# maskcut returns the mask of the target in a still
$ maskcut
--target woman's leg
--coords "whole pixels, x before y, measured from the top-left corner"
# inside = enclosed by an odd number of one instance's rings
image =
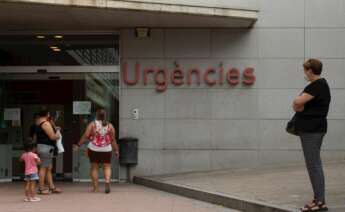
[[[55,193],[61,193],[64,191],[62,190],[61,189],[56,187],[54,183],[53,176],[53,166],[51,163],[47,169],[47,184],[48,182],[50,192]]]
[[[110,163],[106,163],[104,164],[103,165],[103,169],[104,173],[105,183],[110,183],[112,172],[111,165]]]
[[[39,190],[41,191],[45,190],[45,181],[47,172],[47,168],[43,167],[40,167],[39,172]]]
[[[39,170],[39,194],[47,194],[51,193],[46,189],[45,184],[45,183],[47,179],[47,170],[48,172],[50,154],[48,149],[44,148],[44,146],[38,146],[38,151],[41,162]]]
[[[91,166],[90,173],[92,181],[93,189],[94,192],[98,192],[99,189],[98,184],[98,174],[99,164],[97,163],[93,163],[95,162],[91,163]]]
[[[306,164],[308,172],[314,193],[314,199],[319,202],[325,202],[325,180],[322,165],[320,153],[322,142],[324,135],[325,134],[302,134],[301,137],[302,145]]]
[[[54,166],[50,165],[49,166],[47,169],[47,182],[48,184],[50,189],[54,189],[55,187],[53,180],[53,176],[52,171],[53,167]]]
[[[103,167],[105,182],[105,193],[110,193],[110,183],[112,171],[111,168],[111,164],[109,163],[105,163],[104,165],[103,163]]]

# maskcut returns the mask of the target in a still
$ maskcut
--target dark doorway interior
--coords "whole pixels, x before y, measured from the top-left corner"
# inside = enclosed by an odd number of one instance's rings
[[[12,179],[22,179],[22,164],[18,162],[19,155],[22,151],[24,139],[29,136],[29,131],[30,127],[33,122],[33,114],[43,106],[47,107],[53,116],[59,114],[56,124],[62,127],[63,140],[65,152],[62,156],[58,156],[55,161],[55,172],[57,177],[66,180],[72,180],[73,166],[73,156],[72,145],[78,141],[87,123],[93,119],[95,110],[99,107],[106,107],[109,112],[108,118],[115,126],[118,130],[119,124],[118,115],[119,102],[116,94],[116,90],[112,91],[108,84],[102,81],[102,77],[98,78],[92,78],[92,84],[90,81],[91,77],[81,73],[76,77],[68,77],[57,75],[47,76],[47,80],[38,80],[34,79],[33,75],[22,75],[0,78],[0,135],[11,135],[9,136],[2,136],[0,143],[12,144]],[[79,114],[73,114],[73,101],[87,101],[91,103],[91,113],[83,115]],[[4,120],[4,112],[5,108],[20,108],[21,118],[19,122]],[[97,92],[92,89],[98,90],[104,88],[103,97],[97,96]],[[116,89],[117,80],[115,78],[113,89]],[[103,79],[108,81],[111,79]]]

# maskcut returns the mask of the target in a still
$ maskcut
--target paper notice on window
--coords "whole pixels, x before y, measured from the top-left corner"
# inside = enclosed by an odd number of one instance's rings
[[[87,115],[91,114],[91,102],[89,101],[74,101],[73,104],[73,114],[76,115]]]
[[[21,119],[21,109],[19,108],[5,108],[4,111],[4,120],[9,121],[20,121]]]

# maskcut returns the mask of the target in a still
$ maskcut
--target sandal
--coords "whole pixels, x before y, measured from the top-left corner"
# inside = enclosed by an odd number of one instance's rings
[[[60,189],[55,187],[56,188],[49,188],[49,191],[54,194],[58,194],[64,192]]]
[[[105,193],[108,194],[111,192],[110,183],[105,183]]]
[[[50,193],[50,188],[49,190],[47,189],[38,189],[37,194],[42,195],[49,195]]]
[[[90,191],[94,193],[95,193],[99,192],[99,188],[97,186],[96,188],[94,188]]]
[[[328,207],[327,207],[325,202],[318,202],[315,200],[313,200],[311,204],[308,204],[306,205],[302,208],[301,209],[302,212],[315,212],[324,211],[328,211]]]
[[[300,209],[307,208],[309,208],[315,206],[316,202],[316,200],[314,199],[308,204],[304,205],[304,207]]]

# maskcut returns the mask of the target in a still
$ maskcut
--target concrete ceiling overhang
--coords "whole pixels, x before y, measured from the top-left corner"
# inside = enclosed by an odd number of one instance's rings
[[[83,30],[87,31],[94,30],[116,30],[121,28],[144,27],[160,28],[163,27],[200,28],[251,27],[257,19],[258,10],[208,7],[185,5],[177,5],[154,3],[150,3],[127,1],[103,0],[13,0],[11,1],[5,0],[0,1],[0,31],[29,31],[62,30]]]

